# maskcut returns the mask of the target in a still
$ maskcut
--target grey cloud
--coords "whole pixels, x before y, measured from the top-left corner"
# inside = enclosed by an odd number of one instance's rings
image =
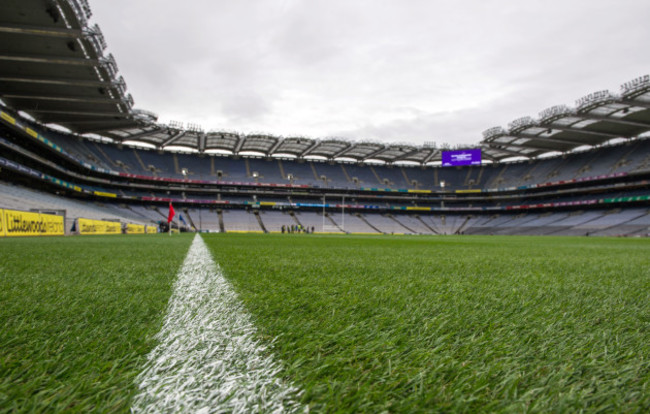
[[[597,89],[616,89],[620,83],[650,72],[650,58],[645,51],[650,33],[646,20],[650,12],[650,3],[644,0],[538,0],[515,2],[508,0],[402,0],[227,1],[223,0],[91,0],[91,7],[135,99],[136,105],[159,113],[162,118],[198,123],[207,128],[321,136],[343,134],[353,139],[399,140],[420,143],[426,140],[471,143],[481,140],[481,131],[495,125],[503,125],[520,116],[536,114],[549,105],[572,104],[574,100]]]
[[[271,104],[264,96],[253,93],[241,93],[237,94],[229,95],[229,99],[224,104],[222,108],[223,113],[230,119],[237,122],[242,121],[254,121],[265,116],[271,109]]]

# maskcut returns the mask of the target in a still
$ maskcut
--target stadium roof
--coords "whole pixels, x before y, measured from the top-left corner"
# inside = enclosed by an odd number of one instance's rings
[[[595,146],[617,138],[631,138],[647,132],[650,128],[650,74],[621,85],[620,95],[616,95],[606,90],[593,93],[577,100],[574,108],[563,105],[554,106],[540,112],[538,118],[524,117],[512,121],[507,129],[496,127],[483,131],[484,139],[482,143],[484,152],[499,159],[505,154],[533,157],[552,151],[566,152],[585,145]]]
[[[111,54],[106,54],[106,43],[99,27],[88,23],[91,13],[87,0],[5,0],[0,3],[0,99],[16,110],[26,112],[41,123],[61,125],[78,134],[98,134],[119,142],[132,141],[148,144],[160,149],[183,147],[200,152],[217,151],[235,154],[252,152],[265,156],[321,157],[328,159],[378,160],[387,162],[408,161],[423,164],[440,160],[442,149],[408,144],[388,144],[373,142],[354,142],[338,139],[314,139],[303,137],[280,137],[264,134],[240,134],[229,132],[205,132],[198,126],[175,123],[160,125],[154,113],[133,108],[133,98],[127,93],[125,80],[119,75],[116,62]],[[486,130],[482,141],[475,146],[481,148],[485,158],[494,161],[515,157],[533,158],[551,152],[567,152],[586,145],[596,146],[617,138],[631,138],[650,131],[650,75],[622,84],[619,94],[602,90],[579,99],[574,107],[559,105],[543,110],[537,118],[525,117],[514,120],[507,128],[497,127]]]

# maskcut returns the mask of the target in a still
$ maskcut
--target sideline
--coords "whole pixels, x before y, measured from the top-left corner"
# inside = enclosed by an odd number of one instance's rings
[[[277,378],[280,368],[269,355],[268,348],[253,338],[256,330],[248,314],[213,259],[201,236],[196,234],[179,274],[168,307],[162,330],[155,336],[159,343],[150,353],[144,370],[137,378],[138,392],[132,402],[132,413],[191,412],[197,413],[230,412],[250,413],[257,412],[301,412],[302,408],[296,400],[301,391]]]

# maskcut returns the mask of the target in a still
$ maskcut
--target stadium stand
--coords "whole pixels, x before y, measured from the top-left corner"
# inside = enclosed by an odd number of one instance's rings
[[[343,231],[328,218],[323,216],[322,212],[306,211],[296,211],[292,213],[296,224],[299,224],[305,227],[314,228],[316,232],[333,233],[343,233]]]
[[[407,234],[411,233],[418,234],[437,234],[434,229],[424,223],[421,217],[412,215],[405,215],[401,214],[399,215],[391,215],[393,220],[398,223],[406,230],[405,233]]]
[[[0,171],[2,207],[57,210],[66,214],[67,229],[74,218],[85,217],[143,223],[164,222],[170,201],[187,217],[187,226],[174,222],[174,226],[207,231],[279,231],[283,225],[299,224],[323,232],[356,232],[376,234],[472,234],[647,235],[650,198],[650,75],[643,76],[622,84],[619,92],[599,91],[578,99],[574,106],[558,105],[541,111],[538,116],[515,119],[506,127],[487,128],[481,141],[471,147],[443,148],[432,145],[387,144],[330,138],[315,139],[201,130],[201,126],[157,122],[157,114],[134,108],[132,99],[98,28],[88,26],[89,13],[72,0],[61,0],[57,9],[62,18],[48,20],[44,2],[27,0],[19,7],[3,7],[3,20],[12,30],[0,31],[0,43],[17,45],[5,53],[5,64],[0,65]],[[443,151],[481,149],[481,165],[442,167]],[[63,39],[49,34],[71,29],[85,52],[68,48]],[[88,70],[76,70],[59,62],[73,59]],[[38,36],[24,28],[32,20],[40,29]],[[66,78],[65,84],[46,80]],[[26,52],[34,59],[22,59]]]
[[[619,236],[623,235],[628,236],[650,236],[650,210],[645,210],[639,217],[615,226],[609,227],[592,234],[595,236]]]
[[[328,214],[336,225],[346,233],[356,233],[377,234],[381,234],[382,232],[370,224],[364,216],[359,213],[339,212],[333,212]]]
[[[288,226],[296,224],[293,218],[287,213],[282,211],[267,210],[263,210],[258,213],[265,227],[268,232],[281,232],[283,226],[287,227]]]
[[[198,229],[205,231],[212,232],[221,232],[219,221],[219,215],[217,211],[213,209],[207,208],[189,208],[188,210],[194,222]]]
[[[616,210],[608,211],[596,219],[581,225],[574,227],[574,230],[578,232],[583,232],[591,235],[607,231],[607,229],[617,229],[620,231],[622,225],[628,222],[641,217],[645,215],[645,211],[641,209],[631,209],[623,211],[618,209]]]
[[[138,205],[132,205],[127,207],[132,211],[140,216],[145,219],[153,222],[157,222],[162,220],[166,220],[167,216],[161,212],[161,210],[154,206],[147,207]]]
[[[243,231],[248,232],[259,232],[263,231],[254,213],[248,210],[223,210],[223,219],[226,232],[230,231],[239,232]]]
[[[413,234],[417,232],[411,229],[407,228],[398,221],[388,215],[376,214],[365,214],[364,217],[365,221],[373,228],[384,234]]]
[[[3,196],[0,200],[0,208],[28,211],[51,212],[55,214],[61,213],[65,218],[66,231],[70,232],[76,218],[84,218],[100,220],[127,222],[139,224],[154,224],[161,219],[146,217],[136,213],[132,209],[114,204],[102,204],[94,202],[75,200],[9,183],[0,181],[0,192]]]

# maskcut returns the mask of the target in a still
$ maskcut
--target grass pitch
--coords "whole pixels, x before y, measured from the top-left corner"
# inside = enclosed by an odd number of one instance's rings
[[[143,235],[139,236],[99,236],[10,239],[0,239],[0,412],[128,412],[135,387],[134,378],[140,372],[146,355],[155,344],[152,338],[160,328],[175,276],[189,247],[192,236]]]
[[[526,237],[416,237],[216,234],[203,237],[256,323],[261,340],[273,344],[273,357],[285,367],[281,375],[303,390],[302,402],[314,412],[610,412],[650,412],[650,240],[632,239]],[[194,236],[136,236],[0,239],[0,412],[127,412],[145,356],[154,347],[153,335],[159,331],[176,274]]]
[[[260,335],[269,342],[275,338],[275,355],[284,363],[286,377],[304,390],[303,402],[316,412],[578,412],[647,412],[650,408],[650,240],[531,237],[368,237],[300,235],[211,235],[204,238],[260,327]]]

